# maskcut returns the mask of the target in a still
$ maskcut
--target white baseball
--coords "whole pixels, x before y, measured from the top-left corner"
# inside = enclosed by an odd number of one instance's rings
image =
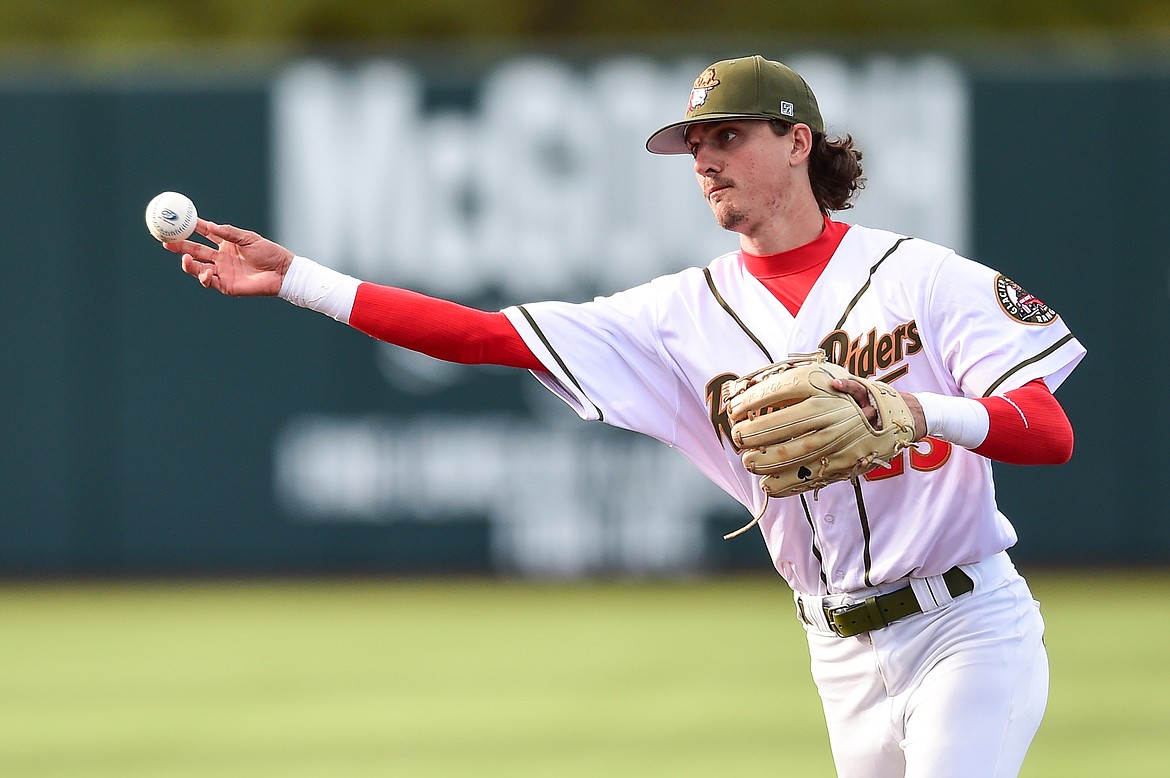
[[[194,203],[187,197],[180,193],[167,191],[159,194],[151,200],[146,209],[145,218],[148,229],[152,236],[161,242],[184,240],[192,235],[196,225],[197,213]]]

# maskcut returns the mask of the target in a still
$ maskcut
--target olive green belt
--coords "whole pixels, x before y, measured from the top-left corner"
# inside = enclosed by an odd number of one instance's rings
[[[922,609],[911,587],[906,587],[898,590],[869,597],[863,601],[824,609],[830,631],[841,637],[851,637],[884,627],[895,621],[921,613]],[[974,588],[974,581],[957,566],[944,573],[942,578],[952,598],[971,592]]]

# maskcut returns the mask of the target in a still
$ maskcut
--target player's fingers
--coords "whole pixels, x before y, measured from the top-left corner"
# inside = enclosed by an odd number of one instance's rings
[[[872,425],[877,425],[879,421],[879,412],[874,405],[867,388],[863,383],[850,379],[838,378],[833,380],[832,385],[836,390],[849,395],[858,405],[867,421]]]
[[[222,291],[219,277],[214,266],[207,265],[203,265],[201,270],[197,272],[196,276],[200,283],[205,288],[214,289]]]
[[[169,242],[163,244],[164,248],[175,253],[188,255],[201,262],[212,262],[218,257],[218,250],[213,247],[207,246],[201,243],[188,240],[181,241]]]
[[[833,389],[851,396],[857,403],[863,407],[869,403],[868,391],[865,386],[858,382],[848,379],[838,378],[833,380],[832,385]]]
[[[202,219],[195,217],[195,231],[206,238],[208,232],[215,226],[215,222]]]
[[[219,239],[238,244],[247,241],[255,236],[255,233],[225,224],[217,224],[207,221],[206,226],[207,232],[201,233],[212,239]]]
[[[174,240],[172,241],[165,241],[161,244],[165,249],[174,253],[188,253],[188,246],[193,243],[188,240]]]
[[[206,275],[208,279],[213,275],[217,274],[218,269],[214,264],[201,262],[192,257],[186,253],[181,260],[181,267],[184,272],[201,280],[201,283]]]

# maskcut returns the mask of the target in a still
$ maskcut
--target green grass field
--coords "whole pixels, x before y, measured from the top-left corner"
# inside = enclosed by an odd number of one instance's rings
[[[832,776],[818,700],[807,671],[807,655],[786,588],[778,578],[755,577],[674,583],[531,584],[518,582],[420,581],[68,584],[0,585],[0,776],[294,777],[299,776]],[[1034,572],[1029,575],[1047,617],[1053,684],[1048,716],[1023,772],[1024,776],[1149,776],[1170,774],[1170,573]]]

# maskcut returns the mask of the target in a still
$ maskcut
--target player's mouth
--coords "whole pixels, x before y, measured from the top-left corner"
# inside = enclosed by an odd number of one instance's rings
[[[731,188],[730,183],[720,182],[718,183],[714,183],[707,188],[706,197],[709,201],[720,193]]]

